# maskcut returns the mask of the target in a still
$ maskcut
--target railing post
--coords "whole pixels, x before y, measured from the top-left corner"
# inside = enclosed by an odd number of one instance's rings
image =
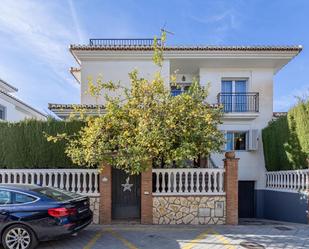
[[[112,218],[112,170],[111,166],[105,163],[102,166],[103,169],[100,175],[100,210],[99,214],[100,220],[100,224],[111,224]]]
[[[231,151],[232,152],[226,152],[225,155],[225,159],[223,159],[224,163],[225,171],[225,182],[226,202],[226,224],[233,225],[237,225],[238,223],[238,163],[239,159],[235,157],[235,152]]]
[[[154,39],[89,39],[89,46],[152,46],[154,41]],[[161,39],[157,39],[157,45],[161,46]]]

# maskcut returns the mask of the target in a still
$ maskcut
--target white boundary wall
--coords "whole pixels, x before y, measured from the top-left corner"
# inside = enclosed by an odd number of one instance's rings
[[[196,168],[178,169],[173,168],[173,169],[152,169],[155,185],[155,189],[153,193],[154,196],[181,195],[225,195],[224,184],[224,177],[225,169],[221,168],[214,169],[204,168]]]
[[[265,189],[268,190],[280,191],[287,192],[304,192],[309,190],[309,169],[306,169],[302,170],[296,170],[280,171],[266,172],[266,185]]]
[[[98,196],[100,195],[99,188],[99,171],[96,169],[0,169],[0,184],[33,184],[43,186],[54,187],[62,189],[69,191],[78,193],[92,197]]]

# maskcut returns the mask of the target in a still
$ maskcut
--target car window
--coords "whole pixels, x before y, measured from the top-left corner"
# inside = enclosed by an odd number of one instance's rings
[[[0,190],[0,205],[12,204],[10,203],[12,203],[11,198],[11,192],[6,190]]]
[[[32,191],[42,194],[51,199],[58,201],[67,201],[81,197],[81,195],[75,193],[62,190],[53,188],[45,187],[41,188],[33,189]]]
[[[28,195],[19,193],[15,193],[15,197],[13,203],[17,204],[31,202],[37,199],[33,197]]]

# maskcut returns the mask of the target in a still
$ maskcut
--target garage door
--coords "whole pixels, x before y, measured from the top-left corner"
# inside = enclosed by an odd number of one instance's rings
[[[238,183],[239,189],[238,193],[239,199],[239,218],[254,218],[255,216],[254,203],[254,181],[239,181],[239,185]]]

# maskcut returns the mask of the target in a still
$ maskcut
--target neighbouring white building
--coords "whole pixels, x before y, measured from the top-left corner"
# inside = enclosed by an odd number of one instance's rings
[[[45,120],[47,117],[47,115],[39,111],[12,95],[12,93],[17,93],[18,89],[4,81],[5,80],[0,79],[0,121],[2,120],[6,121],[15,122],[20,121],[26,119],[34,119]]]
[[[166,46],[162,74],[169,86],[170,74],[177,72],[177,83],[181,86],[181,90],[171,88],[171,94],[176,95],[186,90],[194,78],[199,79],[202,85],[210,82],[210,93],[207,102],[215,104],[220,103],[224,105],[224,112],[223,123],[220,128],[226,135],[227,141],[224,150],[236,150],[236,155],[240,158],[239,165],[239,194],[243,193],[246,197],[246,201],[240,200],[240,207],[247,217],[254,216],[247,212],[254,212],[255,197],[254,192],[265,187],[265,167],[261,135],[261,131],[273,117],[273,87],[274,75],[291,60],[301,52],[302,46]],[[119,81],[125,85],[129,85],[128,73],[137,67],[143,78],[151,78],[156,69],[152,61],[153,50],[152,45],[153,39],[91,39],[89,45],[71,45],[70,51],[79,65],[79,68],[71,68],[71,72],[81,86],[81,104],[89,107],[89,112],[95,108],[95,99],[85,93],[89,75],[95,79],[100,73],[105,80]],[[49,108],[60,117],[65,118],[72,109],[72,105],[49,104]],[[223,154],[214,154],[210,157],[216,166],[222,167]],[[100,98],[100,104],[104,105],[104,100]]]

